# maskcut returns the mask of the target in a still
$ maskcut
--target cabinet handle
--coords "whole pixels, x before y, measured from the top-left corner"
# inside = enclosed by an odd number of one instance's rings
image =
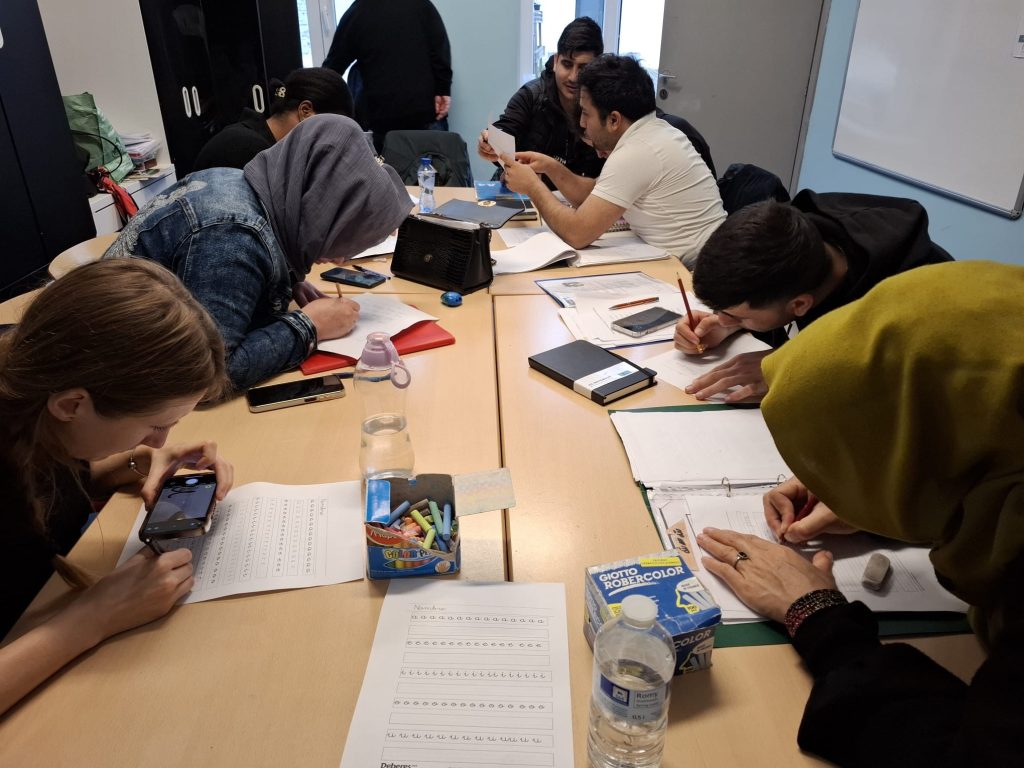
[[[191,91],[195,114],[197,117],[201,116],[201,108],[198,93],[196,86],[192,86]]]
[[[4,40],[3,36],[2,29],[0,29],[0,49],[2,49],[4,44]]]
[[[262,87],[257,84],[252,87],[253,105],[254,110],[261,113],[265,112],[265,101]]]
[[[187,87],[182,87],[182,92],[184,104],[184,110],[187,117],[192,118],[192,113],[191,104]]]

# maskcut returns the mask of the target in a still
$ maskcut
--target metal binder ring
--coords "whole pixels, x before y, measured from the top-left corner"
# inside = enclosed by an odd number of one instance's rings
[[[726,489],[726,496],[731,498],[732,492],[732,488],[731,483],[728,477],[723,477],[721,481],[721,485]]]

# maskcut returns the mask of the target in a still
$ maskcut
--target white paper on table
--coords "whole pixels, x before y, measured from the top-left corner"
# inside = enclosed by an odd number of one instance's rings
[[[651,277],[645,273],[637,271],[609,274],[536,280],[537,285],[554,298],[564,308],[574,308],[576,297],[588,297],[607,300],[609,305],[626,302],[629,297],[639,297],[656,296],[670,292],[674,288],[668,283]]]
[[[578,260],[573,264],[580,267],[639,261],[646,261],[666,259],[669,255],[664,250],[648,244],[636,235],[627,231],[604,234],[589,246],[578,250]]]
[[[708,372],[713,368],[726,362],[739,354],[771,350],[770,346],[760,341],[748,333],[738,333],[729,337],[717,347],[707,351],[702,355],[688,355],[676,349],[672,349],[657,356],[645,360],[644,365],[658,372],[659,381],[667,383],[680,389],[684,389],[696,378]],[[713,400],[723,401],[725,396],[737,388],[733,387],[709,398]]]
[[[726,477],[733,487],[752,482],[776,482],[778,478],[792,474],[780,455],[769,432],[760,409],[744,408],[727,408],[705,411],[617,411],[610,415],[626,450],[634,480],[648,484],[670,482],[696,485],[719,486]]]
[[[253,483],[233,488],[218,505],[210,532],[204,536],[159,542],[164,550],[187,548],[192,551],[195,585],[183,603],[194,603],[231,595],[333,584],[362,579],[364,574],[363,508],[361,498],[361,482],[355,481],[305,486]],[[137,535],[146,514],[142,507],[119,559],[119,565],[144,547]]]
[[[848,535],[830,535],[794,548],[810,560],[817,551],[828,549],[834,556],[833,572],[839,590],[850,600],[859,600],[875,611],[937,611],[966,612],[967,605],[944,589],[938,582],[926,547],[905,545],[859,532]],[[734,496],[688,494],[671,501],[660,496],[658,506],[666,519],[686,519],[691,542],[696,542],[696,533],[707,527],[732,530],[775,541],[765,521],[761,493]],[[747,619],[760,617],[744,605],[725,584],[707,570],[701,570],[699,576],[704,586],[710,590],[722,609],[724,619]],[[862,586],[861,577],[870,555],[878,551],[890,560],[892,570],[881,590],[874,591]]]
[[[521,244],[542,233],[551,233],[551,230],[545,226],[521,227],[512,227],[502,228],[498,233],[501,237],[507,248],[512,248]],[[492,257],[495,257],[503,251],[492,250]]]
[[[319,341],[317,345],[318,350],[355,358],[359,357],[365,345],[367,334],[374,332],[382,332],[390,337],[417,323],[427,320],[436,320],[437,318],[408,305],[391,296],[366,293],[350,297],[360,305],[359,320],[351,332],[343,338]]]
[[[388,236],[385,240],[378,244],[370,247],[348,259],[353,260],[375,256],[391,254],[394,253],[397,242],[397,236]]]
[[[685,308],[680,293],[664,283],[657,281],[657,286],[661,291],[656,297],[658,301],[617,310],[609,308],[618,304],[652,297],[650,293],[642,294],[631,293],[620,298],[610,298],[601,295],[579,294],[575,297],[575,309],[559,309],[559,316],[577,339],[583,339],[605,348],[611,348],[670,341],[674,338],[675,322],[664,328],[639,337],[632,336],[613,327],[614,322],[645,310],[659,307],[673,311],[681,316],[685,316]],[[691,297],[691,303],[703,308],[701,304]]]
[[[392,581],[383,603],[368,664],[341,763],[342,768],[409,764],[418,768],[449,768],[453,766],[573,766],[573,753],[567,627],[563,584],[499,583],[408,579]]]
[[[498,161],[504,168],[504,163],[501,159],[501,156],[508,155],[514,158],[516,153],[516,138],[491,124],[488,127],[488,143],[499,157]]]

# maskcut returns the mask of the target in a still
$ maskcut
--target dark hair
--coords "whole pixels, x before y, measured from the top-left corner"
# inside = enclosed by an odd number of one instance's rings
[[[557,42],[557,51],[559,55],[571,57],[580,52],[588,52],[600,57],[604,50],[602,31],[598,24],[591,18],[584,16],[575,19],[565,27]]]
[[[811,292],[825,281],[832,268],[820,233],[800,211],[788,204],[769,200],[750,205],[730,215],[710,237],[699,253],[693,273],[694,293],[713,310],[725,309],[747,302],[753,310],[789,300],[800,294]]]
[[[629,120],[634,121],[654,111],[656,107],[653,80],[635,58],[608,53],[597,57],[581,70],[578,81],[580,87],[586,89],[597,111],[602,125],[612,111],[617,111]]]
[[[317,114],[333,113],[352,118],[354,112],[352,95],[342,76],[334,70],[320,67],[297,69],[290,73],[284,82],[273,78],[269,83],[271,94],[270,115],[273,116],[297,110],[302,101],[309,101]]]

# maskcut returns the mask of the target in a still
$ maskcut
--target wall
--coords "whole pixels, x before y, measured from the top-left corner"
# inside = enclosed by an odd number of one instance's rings
[[[450,129],[460,134],[466,142],[475,180],[489,180],[495,168],[476,154],[477,137],[487,124],[500,116],[509,98],[522,82],[521,42],[523,0],[433,0],[444,21],[451,45],[453,75],[452,106],[449,118]]]
[[[169,162],[162,122],[138,0],[103,0],[99,2],[69,2],[65,0],[37,0],[62,95],[69,95],[87,91],[93,94],[99,107],[117,131],[127,134],[147,131],[164,144],[157,159],[162,165]]]
[[[815,93],[799,177],[799,187],[825,191],[847,191],[906,197],[920,201],[929,212],[931,237],[958,259],[988,259],[1024,265],[1024,218],[1012,220],[836,158],[831,153],[849,51],[857,14],[857,0],[832,0]]]

